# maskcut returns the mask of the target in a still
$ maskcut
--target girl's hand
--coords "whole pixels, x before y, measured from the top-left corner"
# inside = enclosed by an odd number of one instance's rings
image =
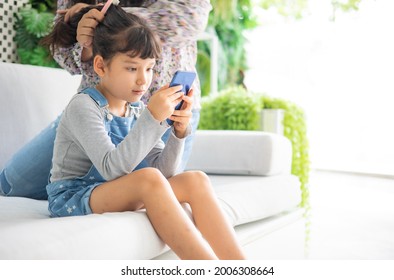
[[[188,94],[183,96],[182,98],[183,102],[182,106],[179,110],[175,110],[173,114],[168,118],[173,121],[174,121],[173,125],[174,127],[175,133],[178,138],[184,138],[188,126],[192,117],[193,97],[193,93],[194,95],[193,89],[190,89]]]
[[[164,121],[168,118],[174,113],[174,109],[177,104],[182,101],[183,92],[180,92],[182,86],[169,87],[169,85],[165,85],[152,95],[147,106],[148,110],[149,110],[154,118],[160,122]]]

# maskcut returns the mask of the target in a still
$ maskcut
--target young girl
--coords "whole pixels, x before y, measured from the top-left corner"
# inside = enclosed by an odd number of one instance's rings
[[[164,84],[169,83],[176,70],[184,70],[196,72],[197,50],[197,39],[207,26],[209,12],[212,8],[209,0],[120,0],[120,5],[128,12],[145,19],[149,26],[160,38],[162,42],[162,55],[155,65],[155,71],[152,83],[148,92],[140,99],[146,104],[152,94],[158,90]],[[98,79],[91,64],[91,43],[95,26],[102,20],[102,14],[91,10],[82,17],[76,35],[78,43],[66,48],[55,49],[54,58],[64,69],[73,74],[82,74],[81,88],[98,84]],[[199,123],[201,104],[201,90],[198,74],[193,85],[194,92],[193,115],[191,121],[192,133],[187,137],[179,170],[184,170],[191,152],[194,135]],[[105,1],[92,1],[58,0],[59,15],[65,14],[64,21],[68,23],[68,18],[82,7],[95,2],[107,2]],[[169,134],[165,133],[162,138],[166,143]]]
[[[85,215],[93,213],[133,211],[144,208],[155,230],[165,243],[182,259],[245,259],[244,255],[236,239],[234,231],[219,206],[208,177],[203,172],[191,171],[175,175],[185,138],[190,132],[191,111],[193,100],[191,91],[189,96],[183,96],[180,91],[180,86],[171,88],[164,86],[152,95],[146,108],[140,100],[147,90],[152,80],[152,70],[161,50],[160,43],[142,20],[112,5],[107,12],[103,21],[95,29],[93,43],[93,68],[101,80],[95,88],[88,88],[73,97],[61,117],[56,137],[50,183],[47,187],[50,213],[54,216]],[[166,146],[160,139],[162,135],[168,128],[166,118],[172,119],[175,123]],[[192,210],[194,225],[183,210],[180,203],[188,203]],[[149,163],[149,167],[133,171],[144,158]],[[54,47],[65,43],[56,41],[56,26],[51,36]],[[174,112],[174,106],[184,99],[182,109]],[[79,17],[87,11],[82,11],[74,17]]]
[[[120,5],[126,7],[128,13],[132,13],[146,20],[151,28],[160,38],[162,42],[162,54],[156,63],[152,82],[148,92],[140,99],[146,104],[152,94],[158,90],[160,86],[169,83],[176,70],[197,71],[195,66],[197,55],[197,37],[205,29],[211,5],[209,0],[120,0]],[[40,133],[25,145],[8,161],[3,170],[0,170],[0,194],[11,196],[19,196],[37,199],[47,199],[47,193],[45,189],[51,167],[51,162],[54,143],[59,117]],[[91,47],[94,29],[103,18],[102,13],[92,8],[80,19],[77,31],[73,33],[75,43],[54,49],[54,57],[61,67],[73,74],[82,74],[80,89],[97,86],[99,78],[93,69]],[[191,152],[194,135],[198,125],[200,113],[200,89],[198,76],[193,85],[193,116],[191,120],[192,133],[186,138],[181,162],[178,170],[184,170]],[[57,0],[59,12],[57,19],[65,22],[64,28],[69,28],[69,18],[87,4],[103,3],[107,1],[85,0]],[[162,137],[163,141],[167,142],[169,130]],[[66,31],[59,30],[59,40]],[[145,166],[141,164],[138,168]]]

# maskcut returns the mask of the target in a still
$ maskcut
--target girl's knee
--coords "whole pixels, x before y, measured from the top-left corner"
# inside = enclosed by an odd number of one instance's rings
[[[140,170],[134,172],[136,173],[138,172],[139,175],[142,176],[146,177],[148,179],[150,178],[155,179],[159,179],[164,176],[162,174],[157,168],[150,167],[146,167],[147,168],[138,169]]]
[[[210,180],[207,174],[201,171],[190,171],[186,173],[189,177],[190,182],[192,182],[190,190],[193,192],[193,195],[203,194],[201,195],[211,194],[213,191]]]
[[[139,178],[141,182],[141,188],[145,191],[150,193],[151,194],[156,193],[159,191],[165,190],[170,188],[168,181],[164,176],[158,169],[148,167],[150,168],[144,168],[137,171],[141,174],[139,174]]]
[[[189,176],[193,177],[193,180],[195,180],[199,182],[202,182],[206,184],[210,184],[210,180],[207,174],[201,171],[188,171],[187,174],[191,174]]]

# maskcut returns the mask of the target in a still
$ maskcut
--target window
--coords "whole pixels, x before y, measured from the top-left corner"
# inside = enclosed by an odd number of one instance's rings
[[[294,21],[275,16],[268,12],[262,12],[263,25],[249,34],[248,56],[250,69],[246,74],[245,82],[250,90],[267,93],[267,95],[290,99],[306,110],[312,168],[394,175],[394,84],[393,80],[394,70],[394,38],[391,34],[394,20],[390,13],[394,10],[394,1],[364,1],[357,12],[343,14],[337,17],[335,22],[328,20],[331,10],[312,10],[312,15],[298,21]]]

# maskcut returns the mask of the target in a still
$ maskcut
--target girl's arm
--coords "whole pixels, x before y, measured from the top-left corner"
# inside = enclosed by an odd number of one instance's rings
[[[145,19],[153,30],[155,30],[162,40],[167,44],[176,45],[185,41],[195,40],[199,34],[205,30],[207,24],[209,12],[212,8],[209,0],[185,0],[181,1],[157,0],[156,2],[145,8],[124,8],[128,11]]]
[[[64,113],[64,120],[62,125],[66,127],[77,146],[81,148],[103,177],[107,180],[111,180],[130,173],[149,153],[149,161],[155,162],[155,167],[159,168],[165,176],[169,177],[175,174],[175,171],[179,162],[177,158],[183,149],[184,139],[173,139],[169,147],[163,150],[164,144],[160,141],[161,137],[168,128],[157,121],[147,109],[143,110],[138,120],[123,141],[116,148],[108,136],[108,132],[105,129],[101,112],[94,101],[88,95],[82,94],[78,94],[72,99]]]
[[[171,128],[172,130],[169,137],[164,149],[162,147],[158,146],[152,149],[145,159],[148,161],[148,165],[159,169],[163,174],[167,178],[174,176],[176,174],[177,168],[181,161],[184,147],[184,142],[185,138],[180,139],[176,137],[173,128]],[[191,132],[191,127],[189,126],[185,136],[186,138]],[[160,145],[164,146],[164,144],[161,140],[159,144]]]

